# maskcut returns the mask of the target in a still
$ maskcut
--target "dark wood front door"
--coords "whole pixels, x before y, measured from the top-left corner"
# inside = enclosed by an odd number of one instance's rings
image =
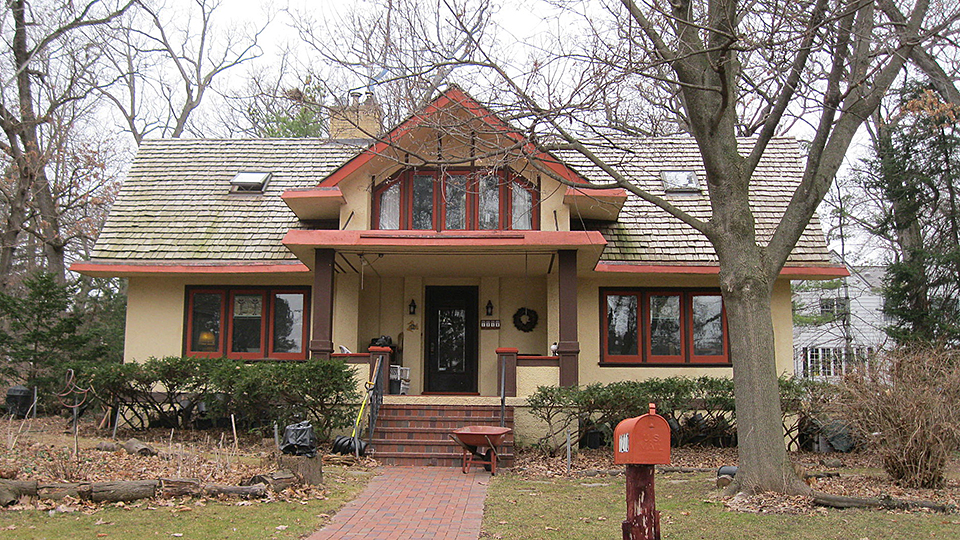
[[[477,343],[478,321],[478,287],[462,286],[436,286],[426,288],[426,314],[427,318],[426,341],[427,366],[426,371],[426,392],[473,393],[477,391],[477,369],[478,347]]]

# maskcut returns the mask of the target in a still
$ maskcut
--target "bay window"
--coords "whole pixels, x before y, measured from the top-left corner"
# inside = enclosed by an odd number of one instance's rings
[[[713,290],[601,289],[602,346],[601,364],[672,365],[713,364],[730,365],[727,345],[725,313],[720,292]]]
[[[187,289],[185,353],[190,356],[221,357],[240,359],[307,359],[308,326],[305,318],[308,311],[308,289],[300,287],[279,288],[241,287],[197,287]]]
[[[382,230],[529,230],[538,228],[538,189],[521,177],[505,170],[433,170],[419,169],[404,171],[374,188],[374,208],[373,227]]]

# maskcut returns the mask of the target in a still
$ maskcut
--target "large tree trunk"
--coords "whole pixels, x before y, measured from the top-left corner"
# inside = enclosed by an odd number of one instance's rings
[[[783,431],[776,364],[773,324],[771,316],[772,284],[765,281],[759,266],[751,272],[751,264],[738,264],[736,272],[722,272],[721,280],[728,325],[728,337],[733,365],[738,435],[739,469],[734,486],[741,492],[753,493],[767,490],[785,493],[808,494],[811,488],[797,475],[787,454]]]

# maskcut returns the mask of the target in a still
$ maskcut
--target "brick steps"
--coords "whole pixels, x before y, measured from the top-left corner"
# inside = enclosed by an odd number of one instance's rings
[[[399,465],[460,467],[462,458],[462,448],[449,436],[454,429],[471,425],[500,426],[500,406],[436,405],[385,405],[381,407],[372,443],[373,451],[368,453],[385,465]],[[497,467],[510,467],[513,463],[513,433],[505,438]],[[505,416],[506,427],[513,428],[513,409],[508,407]]]

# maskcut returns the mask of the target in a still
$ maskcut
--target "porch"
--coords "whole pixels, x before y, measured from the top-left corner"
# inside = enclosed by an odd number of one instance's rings
[[[526,407],[526,396],[540,385],[557,385],[560,380],[560,357],[554,356],[518,355],[517,349],[503,348],[497,350],[497,371],[502,382],[495,396],[455,394],[402,395],[384,393],[381,403],[366,421],[374,425],[374,431],[364,433],[370,444],[369,455],[388,465],[459,466],[461,462],[461,447],[449,437],[453,430],[472,425],[507,427],[514,431],[509,434],[500,448],[500,465],[506,467],[513,466],[516,430],[534,432],[528,424],[532,421],[523,411]],[[390,365],[392,350],[387,347],[370,347],[369,353],[333,354],[332,358],[342,360],[355,367],[359,385],[372,381],[378,364],[385,366]],[[379,372],[379,389],[389,389],[390,375],[388,368]]]
[[[367,350],[377,336],[390,338],[392,363],[410,368],[410,395],[499,396],[501,384],[506,384],[512,395],[525,395],[524,383],[532,389],[538,384],[574,385],[579,382],[578,275],[592,271],[604,241],[591,233],[551,233],[528,231],[520,233],[463,234],[456,236],[438,233],[377,234],[374,254],[343,246],[336,249],[311,247],[314,276],[310,306],[312,326],[309,348],[311,357],[337,357],[342,352]],[[444,248],[410,253],[396,251],[411,239],[444,243]],[[498,366],[503,348],[513,348],[516,353],[503,382]],[[400,245],[386,245],[395,239]]]

